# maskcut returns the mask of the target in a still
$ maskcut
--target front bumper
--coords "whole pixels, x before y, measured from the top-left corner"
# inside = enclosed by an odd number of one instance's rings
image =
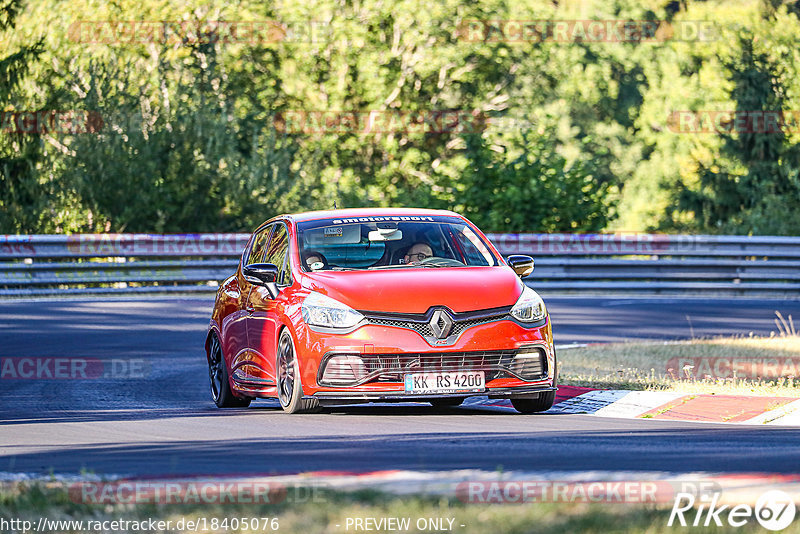
[[[549,316],[543,325],[527,328],[513,321],[503,320],[475,326],[465,330],[451,346],[432,346],[418,333],[407,329],[388,326],[366,325],[346,334],[331,334],[314,332],[301,322],[297,331],[297,349],[300,362],[304,395],[326,400],[339,401],[353,400],[360,401],[409,401],[441,397],[496,396],[500,397],[534,395],[555,389],[557,370]],[[512,376],[500,376],[487,380],[485,390],[478,392],[452,393],[437,395],[406,394],[402,381],[371,382],[355,385],[333,386],[320,383],[320,372],[326,357],[331,354],[361,354],[367,356],[393,356],[406,354],[445,353],[469,353],[477,351],[514,351],[531,346],[539,346],[544,350],[546,359],[546,374],[534,380],[525,380]],[[407,373],[425,371],[435,372],[435,369],[401,369]]]
[[[343,391],[339,392],[321,392],[310,396],[319,400],[321,405],[330,405],[369,402],[424,402],[439,398],[463,398],[479,396],[487,396],[492,399],[515,398],[537,398],[539,394],[557,390],[557,387],[545,386],[516,386],[518,387],[488,389],[484,392],[480,392],[414,395],[391,392],[384,393],[374,392]]]

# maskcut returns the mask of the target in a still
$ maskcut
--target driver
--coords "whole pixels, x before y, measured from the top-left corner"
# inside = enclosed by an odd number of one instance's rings
[[[410,264],[419,263],[428,258],[433,257],[433,252],[431,246],[423,242],[417,242],[409,248],[404,257],[404,264]]]

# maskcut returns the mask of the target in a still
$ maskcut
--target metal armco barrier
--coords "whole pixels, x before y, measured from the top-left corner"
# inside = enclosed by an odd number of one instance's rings
[[[678,235],[619,233],[615,234],[489,234],[490,238],[503,255],[528,254],[536,259],[535,271],[525,280],[530,286],[548,292],[585,292],[771,294],[800,297],[800,237]],[[82,234],[78,235],[0,235],[0,296],[18,296],[75,293],[120,293],[214,292],[220,281],[234,271],[249,234],[191,234],[169,235],[132,234]]]

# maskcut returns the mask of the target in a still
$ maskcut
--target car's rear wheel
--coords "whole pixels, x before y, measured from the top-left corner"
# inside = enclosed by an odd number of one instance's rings
[[[212,334],[209,350],[209,374],[212,398],[218,408],[239,407],[246,407],[250,405],[251,399],[247,398],[236,397],[230,387],[228,371],[224,361],[219,341],[216,334]]]
[[[458,397],[454,397],[452,398],[442,398],[432,399],[429,401],[432,406],[436,408],[442,408],[455,407],[461,405],[465,399]]]
[[[555,397],[555,391],[550,391],[546,392],[540,393],[538,397],[533,399],[529,398],[511,398],[512,405],[519,413],[527,414],[541,412],[549,410],[554,403]]]
[[[291,335],[285,328],[280,335],[276,360],[276,368],[278,392],[278,397],[283,410],[288,413],[311,413],[319,410],[319,400],[311,397],[304,400],[298,362],[294,345]]]

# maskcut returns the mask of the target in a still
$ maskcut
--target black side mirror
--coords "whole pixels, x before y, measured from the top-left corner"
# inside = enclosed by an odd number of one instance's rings
[[[507,263],[515,272],[519,276],[523,278],[531,274],[534,268],[534,259],[526,255],[511,255],[507,257]]]
[[[278,269],[276,265],[269,263],[256,263],[245,265],[242,269],[243,277],[249,282],[256,285],[263,286],[267,288],[272,298],[277,297],[278,293],[277,287],[275,283],[278,275]]]

